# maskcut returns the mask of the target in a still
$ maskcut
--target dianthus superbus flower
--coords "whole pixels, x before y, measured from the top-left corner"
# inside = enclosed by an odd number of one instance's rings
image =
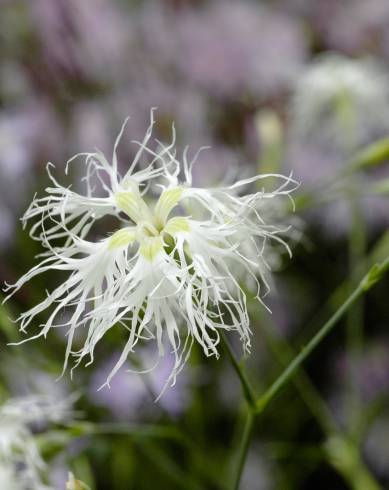
[[[385,136],[389,130],[388,74],[385,68],[375,58],[355,59],[331,53],[324,53],[315,60],[302,75],[298,81],[292,101],[291,111],[293,117],[292,128],[297,140],[301,139],[317,143],[321,142],[328,149],[328,142],[338,150],[338,154],[345,151],[352,151],[380,135]]]
[[[154,121],[152,109],[150,125],[142,142],[134,142],[138,148],[134,159],[124,175],[120,174],[116,151],[124,126],[115,144],[111,163],[100,152],[77,155],[85,157],[87,194],[82,195],[57,183],[49,170],[54,187],[47,189],[48,196],[34,200],[24,217],[24,221],[38,217],[32,228],[32,236],[42,242],[48,251],[42,261],[10,288],[15,292],[33,277],[49,270],[68,272],[68,277],[39,304],[19,317],[22,332],[45,310],[50,308],[50,316],[34,337],[45,336],[54,327],[67,328],[66,366],[70,357],[74,357],[77,366],[86,357],[92,362],[96,345],[110,328],[121,328],[127,337],[121,354],[108,377],[107,384],[140,341],[155,341],[158,349],[157,361],[168,350],[174,353],[175,363],[168,381],[172,383],[188,358],[193,342],[198,342],[207,356],[217,356],[221,330],[232,330],[238,333],[245,351],[249,351],[251,334],[246,304],[246,295],[237,279],[248,276],[256,286],[254,294],[259,300],[261,285],[265,283],[265,243],[275,241],[286,244],[279,235],[285,230],[264,222],[259,208],[262,201],[288,197],[297,184],[290,177],[261,175],[239,181],[230,186],[207,189],[192,186],[192,164],[185,149],[181,162],[176,158],[174,127],[172,143],[164,145],[158,141],[152,146],[151,137]],[[112,234],[97,241],[90,241],[91,229],[94,223],[106,214],[116,216],[120,225]],[[272,192],[266,192],[257,185],[269,177],[280,183]],[[78,350],[74,350],[73,341],[75,331],[85,332],[84,345]],[[65,307],[72,311],[65,319],[60,314]],[[102,196],[93,188],[96,181],[101,185]],[[251,187],[255,188],[249,193],[243,194]]]
[[[56,400],[52,397],[40,395],[9,399],[4,404],[0,405],[0,488],[10,490],[52,490],[43,481],[42,477],[45,472],[46,466],[41,456],[31,428],[32,425],[38,425],[41,429],[46,427],[49,422],[63,422],[72,414],[71,406],[74,399]]]

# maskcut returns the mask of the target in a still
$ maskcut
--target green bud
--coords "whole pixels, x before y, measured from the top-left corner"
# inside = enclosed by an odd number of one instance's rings
[[[68,480],[66,484],[66,490],[90,490],[90,489],[86,484],[79,480],[75,479],[74,475],[70,472],[69,472],[68,476]]]
[[[350,166],[356,170],[373,167],[379,165],[388,159],[389,159],[389,138],[383,138],[373,143],[365,148],[360,153],[356,155]]]

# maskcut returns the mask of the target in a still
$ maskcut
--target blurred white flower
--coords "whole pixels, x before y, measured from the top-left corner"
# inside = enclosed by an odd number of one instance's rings
[[[9,490],[24,490],[22,482],[18,482],[15,478],[14,471],[8,466],[0,462],[0,488],[3,488]]]
[[[254,296],[260,301],[261,284],[266,284],[264,250],[268,242],[286,245],[280,234],[286,230],[265,222],[259,208],[260,203],[289,195],[298,184],[290,178],[277,175],[260,175],[239,181],[230,186],[210,189],[192,187],[192,166],[195,159],[189,160],[187,148],[183,154],[182,164],[176,158],[174,128],[172,143],[164,145],[158,141],[156,150],[149,143],[154,123],[153,110],[150,125],[142,142],[134,142],[140,147],[124,177],[119,175],[116,151],[125,126],[116,140],[111,163],[99,152],[85,154],[87,195],[81,195],[59,184],[47,169],[54,186],[47,189],[48,197],[34,199],[23,220],[39,217],[31,233],[47,247],[46,257],[9,289],[16,291],[35,276],[49,270],[68,271],[69,278],[48,295],[43,301],[19,317],[22,332],[45,309],[55,305],[54,310],[35,338],[46,335],[52,327],[68,327],[68,340],[65,358],[65,368],[70,355],[77,357],[77,366],[87,355],[92,363],[95,347],[107,331],[115,325],[128,333],[128,339],[105,384],[108,384],[140,340],[154,340],[158,348],[158,359],[164,356],[166,344],[176,359],[167,382],[173,383],[188,358],[194,341],[200,344],[206,356],[218,356],[219,329],[238,331],[245,352],[250,350],[250,330],[245,295],[234,273],[238,266],[255,284]],[[115,215],[122,223],[122,227],[109,236],[97,242],[86,241],[86,236],[95,221],[107,214]],[[265,181],[269,177],[277,184],[273,191],[267,192],[262,188],[246,195],[243,191],[252,184]],[[86,338],[80,351],[73,350],[73,337],[78,327],[87,328]],[[61,325],[58,321],[59,312],[65,307],[73,307],[73,314]],[[98,196],[93,184],[98,177],[105,197]],[[135,172],[136,165],[148,157],[146,167]],[[65,239],[65,244],[60,247],[55,245],[58,239]]]
[[[72,401],[70,399],[58,401],[48,396],[31,396],[29,397],[9,399],[0,408],[0,487],[5,489],[36,490],[50,490],[42,481],[42,476],[45,470],[45,464],[41,457],[31,429],[31,425],[46,423],[53,421],[57,422],[65,420],[70,413]]]
[[[70,396],[62,399],[55,398],[50,395],[29,395],[31,396],[19,397],[10,399],[1,406],[0,410],[3,417],[15,421],[19,424],[37,424],[41,425],[44,423],[55,422],[57,423],[69,419],[73,414],[72,405],[75,400],[74,396]]]
[[[353,59],[339,55],[328,53],[319,57],[301,77],[297,84],[294,96],[292,100],[292,127],[299,138],[303,137],[308,141],[319,140],[326,144],[330,143],[335,144],[340,151],[354,151],[356,147],[362,145],[375,136],[385,134],[389,128],[389,77],[383,68],[373,59]]]
[[[368,190],[372,182],[385,176],[385,168],[369,169],[368,173],[351,172],[345,181],[344,174],[349,169],[348,165],[357,152],[365,146],[388,134],[389,128],[389,74],[374,58],[352,59],[344,56],[327,53],[319,57],[302,77],[297,85],[291,106],[291,119],[285,161],[287,168],[293,168],[297,176],[307,184],[312,184],[323,193],[318,199],[319,208],[307,210],[307,218],[323,229],[332,240],[337,239],[349,230],[352,222],[349,190],[358,197],[365,221],[369,227],[384,228],[387,224],[387,204],[382,196],[370,194]],[[324,194],[323,181],[333,181],[333,186],[327,186]]]
[[[18,397],[27,396],[31,394],[55,397],[58,399],[66,399],[69,395],[68,383],[64,379],[60,382],[56,382],[51,374],[35,365],[32,367],[30,363],[26,361],[24,357],[18,358],[8,356],[4,356],[0,365],[0,369],[13,396]]]

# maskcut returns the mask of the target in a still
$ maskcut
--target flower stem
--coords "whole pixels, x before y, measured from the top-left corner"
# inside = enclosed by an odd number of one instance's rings
[[[309,377],[302,368],[296,375],[293,381],[302,399],[322,429],[324,433],[328,435],[337,432],[338,428],[336,423],[329,409]],[[262,332],[264,332],[267,343],[282,367],[286,367],[289,359],[293,358],[294,354],[294,350],[284,338],[280,335],[276,336],[276,327],[268,321],[261,321]]]
[[[349,241],[349,263],[351,282],[351,286],[357,284],[358,275],[357,266],[365,259],[366,245],[366,230],[361,207],[356,195],[350,191],[349,203],[352,222],[352,226]],[[362,348],[363,342],[363,302],[360,300],[348,311],[347,340],[349,352],[352,356],[359,353]]]
[[[355,302],[358,298],[368,291],[377,282],[381,280],[386,271],[389,267],[389,256],[383,263],[373,266],[356,288],[339,308],[295,358],[261,397],[256,401],[256,413],[261,414],[276,395],[287,383],[299,367],[318,345],[330,332],[341,318]]]
[[[248,406],[245,423],[243,431],[242,436],[238,450],[236,466],[233,476],[231,480],[231,490],[239,490],[240,483],[242,475],[246,460],[251,438],[255,416],[255,414],[252,408]]]
[[[254,391],[249,381],[243,368],[239,362],[236,358],[231,346],[224,332],[221,332],[221,336],[225,350],[227,354],[233,368],[238,376],[240,380],[243,392],[248,405],[252,408],[255,408],[256,401],[256,396]]]
[[[295,376],[293,381],[300,394],[301,397],[322,429],[326,437],[326,441],[325,446],[327,459],[350,484],[350,488],[354,490],[381,490],[381,488],[365,465],[361,457],[358,444],[354,441],[348,441],[341,430],[328,407],[304,370],[301,367],[299,371]],[[292,358],[293,348],[279,335],[276,340],[274,332],[276,331],[273,325],[266,322],[262,322],[262,326],[268,341],[270,347],[279,360],[281,364],[285,364],[285,359]],[[334,441],[345,441],[344,457],[339,456],[339,451],[334,450]],[[337,447],[343,447],[339,443]],[[350,469],[351,465],[355,468]]]
[[[325,450],[329,463],[341,474],[352,490],[382,490],[380,484],[376,481],[367,468],[361,458],[359,449],[354,442],[342,436],[337,435],[333,437],[329,438],[325,446]]]
[[[351,434],[354,431],[360,417],[361,405],[359,385],[358,387],[357,365],[363,346],[364,312],[364,300],[360,298],[349,311],[347,315],[347,324],[346,337],[348,378],[346,398],[348,429]],[[349,252],[350,286],[355,286],[358,277],[357,266],[364,260],[366,249],[366,235],[365,225],[362,213],[361,204],[358,200],[357,192],[352,185],[348,192],[351,221],[351,230],[349,236]]]
[[[237,361],[227,340],[222,333],[222,338],[231,362],[241,382],[243,391],[248,403],[248,408],[246,422],[238,450],[237,464],[231,485],[231,490],[238,490],[247,455],[248,450],[255,417],[263,413],[269,404],[278,393],[288,382],[300,366],[318,345],[330,332],[342,317],[357,300],[383,278],[386,272],[389,268],[389,257],[381,263],[374,265],[363,278],[355,289],[338,309],[317,333],[266,391],[262,396],[257,399],[253,408],[251,400],[255,396],[253,391],[242,368]]]

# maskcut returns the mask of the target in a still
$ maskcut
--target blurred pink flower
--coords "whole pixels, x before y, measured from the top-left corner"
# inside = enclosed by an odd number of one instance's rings
[[[26,190],[34,180],[34,166],[49,153],[60,153],[59,133],[56,119],[45,100],[30,98],[20,108],[6,109],[0,112],[0,206],[2,218],[0,225],[0,245],[7,245],[12,237],[13,224],[17,221],[17,216],[26,204]]]
[[[325,37],[330,48],[334,49],[338,49],[351,54],[360,53],[364,53],[367,49],[370,52],[389,55],[389,36],[387,31],[387,27],[389,20],[389,3],[385,0],[371,0],[367,2],[363,0],[358,0],[350,2],[337,2],[337,6],[336,15],[326,19]]]
[[[306,55],[306,48],[304,36],[298,25],[294,20],[250,2],[233,2],[225,0],[211,2],[209,6],[201,10],[187,10],[182,13],[177,23],[180,52],[178,66],[188,79],[217,96],[232,96],[240,98],[248,92],[261,97],[271,96],[288,88],[302,68]]]
[[[176,10],[154,4],[147,4],[140,14],[140,34],[147,57],[173,77],[182,77],[190,84],[202,89],[216,97],[241,99],[247,93],[262,97],[268,97],[287,89],[301,69],[306,57],[306,41],[300,25],[292,18],[248,1],[236,2],[229,0],[215,0],[196,8],[189,7]]]
[[[51,75],[59,77],[63,76],[86,78],[91,81],[104,81],[108,80],[117,82],[124,67],[123,61],[128,57],[128,48],[131,41],[131,35],[132,31],[127,22],[128,16],[122,14],[121,9],[117,3],[104,0],[89,1],[65,0],[34,0],[34,2],[28,2],[31,21],[41,42],[40,49],[45,63],[51,71]]]

